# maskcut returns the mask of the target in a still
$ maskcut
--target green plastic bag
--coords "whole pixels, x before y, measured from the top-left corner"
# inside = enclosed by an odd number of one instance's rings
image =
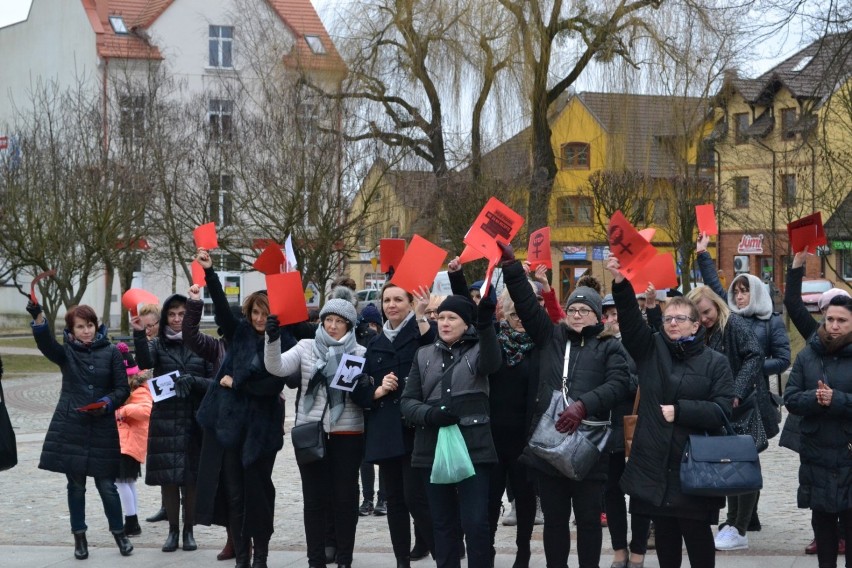
[[[434,484],[451,484],[459,482],[474,475],[475,471],[463,437],[457,424],[439,428],[438,437],[430,480]]]

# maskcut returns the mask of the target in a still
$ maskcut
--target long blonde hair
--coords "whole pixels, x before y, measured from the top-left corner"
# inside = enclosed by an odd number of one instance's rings
[[[701,286],[703,287],[693,288],[687,295],[687,299],[697,305],[703,299],[707,299],[716,307],[718,314],[717,324],[719,328],[720,332],[724,332],[728,320],[731,312],[727,304],[708,286]]]

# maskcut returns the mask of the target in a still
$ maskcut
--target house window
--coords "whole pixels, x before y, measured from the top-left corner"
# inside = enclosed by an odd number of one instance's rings
[[[233,101],[221,99],[210,99],[208,109],[208,116],[211,138],[218,140],[230,140],[232,135],[232,123]]]
[[[783,205],[787,207],[791,207],[795,205],[797,197],[797,178],[796,174],[784,174],[782,177],[782,190],[783,188],[782,201]]]
[[[637,198],[631,203],[631,208],[635,222],[635,223],[643,226],[647,224],[647,216],[648,204],[646,199]]]
[[[586,143],[569,143],[562,146],[561,151],[562,165],[563,169],[589,169],[590,165],[590,146]]]
[[[312,103],[307,103],[303,102],[298,105],[297,117],[299,130],[303,137],[303,139],[312,139],[317,126],[317,105]]]
[[[399,238],[399,226],[395,225],[394,225],[390,227],[389,235],[390,233],[390,238]]]
[[[569,197],[561,197],[557,199],[557,214],[556,225],[559,227],[567,227],[573,225],[592,225],[592,199],[587,197],[573,196]]]
[[[669,213],[668,202],[666,199],[658,199],[654,201],[654,208],[653,212],[654,220],[654,224],[662,226],[667,225]]]
[[[124,96],[120,98],[119,103],[120,108],[119,127],[119,132],[122,142],[126,145],[130,146],[140,141],[144,137],[145,129],[145,98],[142,94],[138,96]]]
[[[790,131],[795,124],[797,119],[797,112],[796,108],[786,108],[781,110],[781,122],[782,130],[781,134],[784,139],[790,139],[795,138],[795,133]]]
[[[233,184],[233,176],[225,174],[211,176],[209,182],[210,218],[216,223],[217,227],[224,227],[233,224],[233,210],[232,206]]]
[[[122,16],[117,15],[113,15],[108,18],[111,26],[114,32],[119,35],[127,35],[129,32],[124,21]]]
[[[702,144],[699,148],[697,159],[699,168],[706,169],[713,169],[715,166],[715,153],[712,147],[709,147]]]
[[[313,53],[319,55],[323,55],[327,53],[327,51],[320,37],[316,35],[305,35],[305,40],[309,47]]]
[[[852,250],[837,250],[840,261],[839,273],[844,280],[848,281],[852,281]]]
[[[209,67],[220,68],[233,68],[232,56],[233,42],[233,26],[223,26],[209,25]]]
[[[747,208],[749,205],[749,177],[734,177],[735,203],[735,207],[740,208]]]
[[[749,125],[749,113],[738,113],[734,115],[734,122],[735,128],[734,132],[736,144],[742,144],[747,142],[747,137],[745,133]]]

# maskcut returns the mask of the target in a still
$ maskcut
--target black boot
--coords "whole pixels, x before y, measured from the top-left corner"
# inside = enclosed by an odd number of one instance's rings
[[[162,552],[173,552],[177,550],[179,543],[180,532],[177,525],[170,525],[168,535],[166,540],[162,548]]]
[[[134,548],[132,544],[126,534],[123,531],[119,533],[113,533],[114,538],[117,545],[122,556],[129,556],[132,552]]]
[[[236,561],[235,568],[250,568],[251,554],[252,549],[251,544],[251,539],[242,537],[237,535],[232,532],[232,536]]]
[[[138,515],[131,515],[129,516],[125,516],[124,532],[128,537],[141,535],[142,531],[138,521]]]
[[[337,550],[336,552],[336,547],[332,546],[326,546],[324,549],[326,563],[331,564],[335,562],[336,558]]]
[[[192,527],[185,526],[183,530],[182,537],[183,541],[182,549],[185,551],[193,551],[197,550],[197,544],[194,538],[193,531]]]
[[[516,553],[516,557],[512,568],[529,568],[529,564],[531,557],[531,552],[529,547],[529,543],[526,543],[526,547],[519,546]]]
[[[165,509],[166,508],[162,507],[158,512],[151,516],[146,518],[146,522],[159,522],[167,519],[167,514]]]
[[[423,542],[419,540],[415,539],[415,543],[413,547],[410,552],[410,561],[416,561],[425,558],[429,555],[429,549],[427,545]]]
[[[87,559],[89,555],[88,550],[88,545],[85,531],[74,533],[75,546],[74,553],[75,558],[79,560]]]
[[[268,554],[268,540],[263,540],[254,538],[253,560],[250,568],[268,568],[267,562]]]
[[[397,561],[397,568],[411,568],[410,559],[407,557],[403,558],[397,558],[396,563]]]

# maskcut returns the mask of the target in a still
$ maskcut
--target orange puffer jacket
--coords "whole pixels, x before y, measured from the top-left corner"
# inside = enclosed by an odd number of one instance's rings
[[[146,382],[132,391],[125,404],[118,409],[115,413],[119,434],[121,453],[131,456],[139,462],[144,463],[147,451],[149,421],[152,408],[152,396]]]

